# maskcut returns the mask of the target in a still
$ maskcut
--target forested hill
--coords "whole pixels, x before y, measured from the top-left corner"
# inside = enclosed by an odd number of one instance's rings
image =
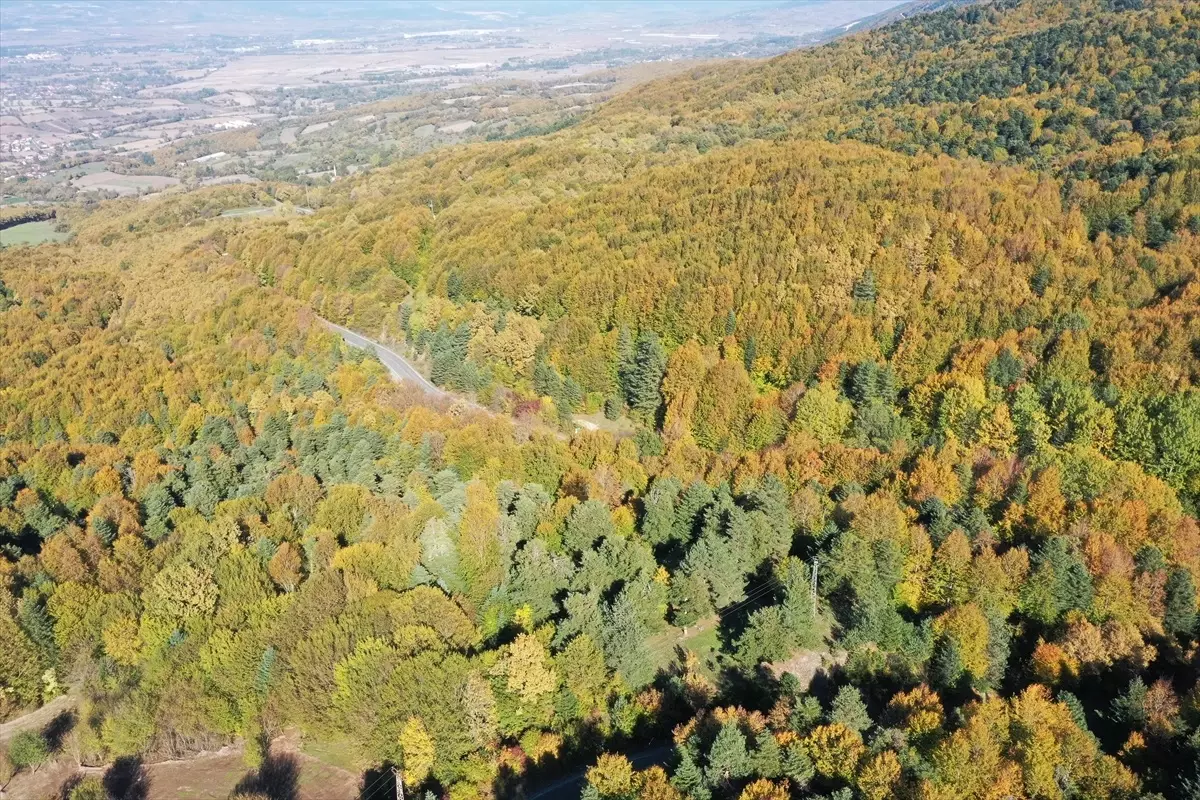
[[[746,378],[781,389],[822,376],[821,368],[869,360],[893,362],[907,388],[943,369],[963,342],[1025,331],[1033,359],[1062,334],[1086,338],[1097,380],[1116,389],[1148,393],[1189,387],[1197,373],[1192,331],[1197,205],[1197,9],[1182,3],[1039,2],[950,9],[765,63],[715,66],[635,90],[572,130],[524,142],[451,150],[331,191],[331,215],[346,222],[337,236],[252,233],[232,246],[260,270],[295,264],[281,286],[340,319],[391,328],[425,347],[421,333],[485,318],[536,327],[542,360],[571,382],[572,404],[619,394],[620,331],[652,330],[670,350],[691,339],[713,347],[729,335],[752,353]],[[533,352],[507,355],[481,343],[470,349],[468,385],[483,366],[507,384],[532,377]],[[391,311],[409,286],[419,287],[398,318]],[[858,139],[886,142],[895,155]]]
[[[71,243],[4,250],[0,294],[0,717],[14,716],[75,686],[81,705],[72,730],[14,736],[0,766],[19,797],[41,763],[133,764],[240,745],[250,774],[241,784],[279,797],[271,742],[292,731],[310,754],[365,773],[364,796],[402,779],[411,797],[506,799],[586,767],[588,800],[851,800],[984,798],[1163,800],[1200,793],[1200,700],[1196,578],[1200,576],[1200,171],[1200,10],[1195,3],[1029,0],[950,8],[767,62],[710,65],[635,89],[573,126],[545,136],[443,149],[311,192],[315,214],[289,213],[293,186],[240,186],[61,210]],[[320,325],[317,314],[406,348],[434,381],[489,408],[431,401]],[[626,755],[657,751],[674,747],[666,766],[635,770]],[[87,778],[71,800],[104,797],[105,786]],[[221,212],[260,206],[271,214],[230,218]]]
[[[1060,2],[1005,1],[924,15],[817,50],[784,55],[764,65],[716,66],[687,80],[654,83],[609,105],[610,115],[629,108],[640,120],[656,114],[663,144],[691,142],[704,149],[746,139],[813,138],[860,140],[911,154],[926,152],[1048,169],[1065,182],[1064,192],[1085,210],[1091,235],[1105,229],[1129,234],[1137,210],[1147,215],[1139,237],[1156,247],[1188,220],[1178,216],[1184,193],[1171,177],[1195,168],[1200,70],[1196,4],[1128,0]]]

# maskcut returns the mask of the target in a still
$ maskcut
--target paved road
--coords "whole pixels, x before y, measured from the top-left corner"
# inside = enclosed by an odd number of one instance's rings
[[[334,323],[321,320],[330,328],[341,335],[346,342],[358,348],[373,350],[396,379],[417,384],[426,394],[436,397],[447,396],[447,393],[432,384],[410,363],[401,355],[381,344]]]

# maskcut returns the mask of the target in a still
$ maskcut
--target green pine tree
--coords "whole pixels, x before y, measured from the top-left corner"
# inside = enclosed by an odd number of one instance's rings
[[[722,727],[715,738],[709,750],[707,759],[708,763],[705,773],[709,784],[715,786],[727,785],[731,782],[749,775],[751,764],[745,736],[735,722],[727,722]]]
[[[965,670],[957,643],[950,636],[944,636],[938,641],[928,667],[930,683],[941,691],[956,692],[960,687]]]
[[[626,386],[629,406],[649,421],[654,420],[662,400],[660,390],[667,363],[666,354],[657,334],[648,331],[640,334],[636,342],[633,363]]]
[[[1164,630],[1169,634],[1181,638],[1188,638],[1196,627],[1196,591],[1192,575],[1187,569],[1180,567],[1171,572],[1165,585],[1165,599]]]
[[[876,281],[872,270],[867,269],[855,283],[852,290],[852,296],[855,301],[870,303],[875,301],[877,294]]]
[[[616,367],[617,381],[623,395],[628,398],[630,394],[630,388],[635,366],[635,346],[633,336],[627,326],[620,326],[616,347]]]
[[[690,747],[683,747],[678,750],[680,760],[671,779],[671,783],[685,795],[696,800],[709,800],[711,792],[705,780],[703,773],[697,764]]]
[[[872,725],[872,721],[860,691],[854,685],[847,685],[840,688],[834,698],[829,715],[830,723],[840,723],[851,729],[861,733],[866,730]]]
[[[667,476],[655,479],[645,497],[643,505],[642,534],[650,545],[660,545],[670,541],[674,532],[675,512],[675,504],[683,486],[677,478]]]
[[[783,772],[782,754],[781,749],[774,735],[769,730],[765,730],[755,736],[754,742],[755,746],[750,757],[751,761],[750,765],[751,775],[772,779],[780,776]]]

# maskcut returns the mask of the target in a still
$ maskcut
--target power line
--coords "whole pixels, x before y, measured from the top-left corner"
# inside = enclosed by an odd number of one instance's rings
[[[776,579],[772,576],[767,578],[764,583],[751,591],[740,601],[716,613],[717,621],[726,621],[739,612],[746,609],[755,601],[767,595],[776,587],[786,591],[785,587]],[[676,641],[654,648],[648,649],[647,655],[656,656],[679,646],[680,642]]]
[[[365,800],[369,800],[376,790],[381,787],[383,778],[392,777],[382,770],[381,773],[369,786],[365,786],[360,792],[360,796]]]
[[[386,770],[381,770],[380,774],[369,785],[364,787],[360,792],[360,796],[364,798],[364,800],[368,800],[375,791],[383,786],[386,781],[394,778],[394,774]]]

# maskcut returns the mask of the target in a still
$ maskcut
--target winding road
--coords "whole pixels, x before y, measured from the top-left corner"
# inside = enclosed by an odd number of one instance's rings
[[[450,395],[426,379],[415,367],[402,356],[384,345],[322,318],[323,323],[342,337],[350,345],[363,349],[373,350],[395,379],[414,383],[427,394],[434,397],[445,397]]]
[[[347,343],[356,348],[372,350],[388,369],[394,380],[416,384],[428,397],[437,399],[448,398],[477,411],[495,415],[495,412],[482,406],[469,397],[444,390],[436,386],[423,376],[419,370],[403,356],[379,342],[318,316],[321,322],[332,331],[340,335]],[[599,425],[583,415],[575,414],[572,418],[576,430],[600,430]],[[551,429],[554,435],[564,440],[568,437],[563,431]]]

